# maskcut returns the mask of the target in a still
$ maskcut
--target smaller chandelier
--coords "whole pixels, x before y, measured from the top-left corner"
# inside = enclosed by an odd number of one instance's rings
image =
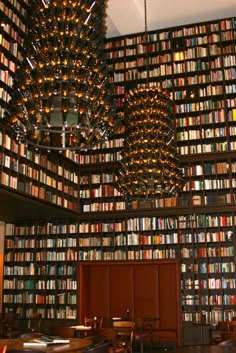
[[[127,120],[122,155],[121,166],[118,172],[117,188],[124,194],[129,197],[136,198],[144,198],[163,197],[175,194],[180,189],[183,187],[183,177],[179,167],[174,138],[173,120],[170,114],[172,103],[167,92],[159,88],[146,86],[129,91],[129,96],[127,101],[126,118]]]
[[[147,82],[135,89],[129,91],[127,100],[125,106],[125,130],[123,147],[116,185],[117,189],[122,193],[129,198],[137,199],[150,198],[161,198],[174,195],[184,186],[183,176],[179,165],[174,137],[173,110],[173,105],[169,95],[166,91],[158,87],[151,86],[149,82],[149,66],[146,0],[144,0],[145,24],[145,32],[146,72]]]
[[[105,18],[106,0],[88,0],[84,1],[70,0],[31,0],[29,4],[29,11],[28,18],[30,30],[26,37],[22,63],[16,73],[14,84],[14,93],[6,114],[7,121],[15,132],[17,140],[39,149],[56,150],[77,150],[90,148],[107,139],[113,133],[115,106],[112,87],[109,81],[109,73],[104,50],[105,30]]]

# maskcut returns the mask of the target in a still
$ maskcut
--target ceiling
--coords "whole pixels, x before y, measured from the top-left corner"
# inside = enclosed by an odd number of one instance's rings
[[[176,26],[180,25],[189,24],[211,20],[236,16],[236,0],[146,0],[147,16],[147,23],[148,31]],[[145,28],[144,9],[144,0],[108,0],[107,15],[107,38],[140,32],[144,32]]]

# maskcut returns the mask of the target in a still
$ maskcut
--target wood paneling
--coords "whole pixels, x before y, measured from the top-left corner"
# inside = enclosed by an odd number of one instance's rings
[[[110,300],[109,317],[124,317],[128,308],[131,314],[133,302],[133,266],[124,264],[125,265],[110,265],[110,282],[109,286],[110,296]]]
[[[104,313],[107,313],[107,308],[109,301],[110,296],[109,295],[109,266],[99,266],[95,265],[90,268],[88,282],[89,280],[89,292],[87,293],[89,300],[89,313],[93,313],[97,316],[104,316]]]
[[[149,265],[140,265],[134,266],[133,270],[134,274],[134,293],[133,298],[134,308],[133,315],[136,317],[159,317],[159,304],[158,281],[158,265],[147,264]]]
[[[177,278],[176,267],[174,263],[168,263],[166,264],[164,263],[160,266],[158,266],[159,278],[158,282],[159,310],[160,319],[159,323],[159,327],[163,329],[168,328],[176,328],[176,323],[178,319],[177,317],[178,313],[176,309],[177,309],[178,305],[179,297],[177,290]]]
[[[179,311],[178,278],[177,263],[171,260],[148,263],[137,262],[133,263],[122,262],[90,263],[82,263],[80,266],[80,288],[79,292],[80,302],[80,307],[79,311],[80,323],[83,323],[84,317],[102,316],[106,318],[111,317],[120,317],[125,318],[127,309],[129,309],[131,318],[145,317],[146,318],[160,318],[154,322],[155,336],[159,341],[163,337],[172,340],[179,340]]]

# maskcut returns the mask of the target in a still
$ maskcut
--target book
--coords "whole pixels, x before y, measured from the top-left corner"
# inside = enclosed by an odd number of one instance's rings
[[[35,339],[23,343],[23,346],[27,347],[28,346],[45,346],[45,347],[50,345],[63,344],[67,344],[71,341],[69,339],[65,339],[60,337],[48,336],[44,335],[42,336],[37,338],[33,338]]]

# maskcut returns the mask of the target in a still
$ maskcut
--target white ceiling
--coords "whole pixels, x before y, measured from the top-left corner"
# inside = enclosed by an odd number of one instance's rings
[[[159,29],[194,23],[211,20],[236,16],[236,0],[146,0],[147,8],[147,26],[149,31]],[[144,9],[144,0],[108,0],[107,15],[107,38],[134,33],[144,32],[145,28]]]

